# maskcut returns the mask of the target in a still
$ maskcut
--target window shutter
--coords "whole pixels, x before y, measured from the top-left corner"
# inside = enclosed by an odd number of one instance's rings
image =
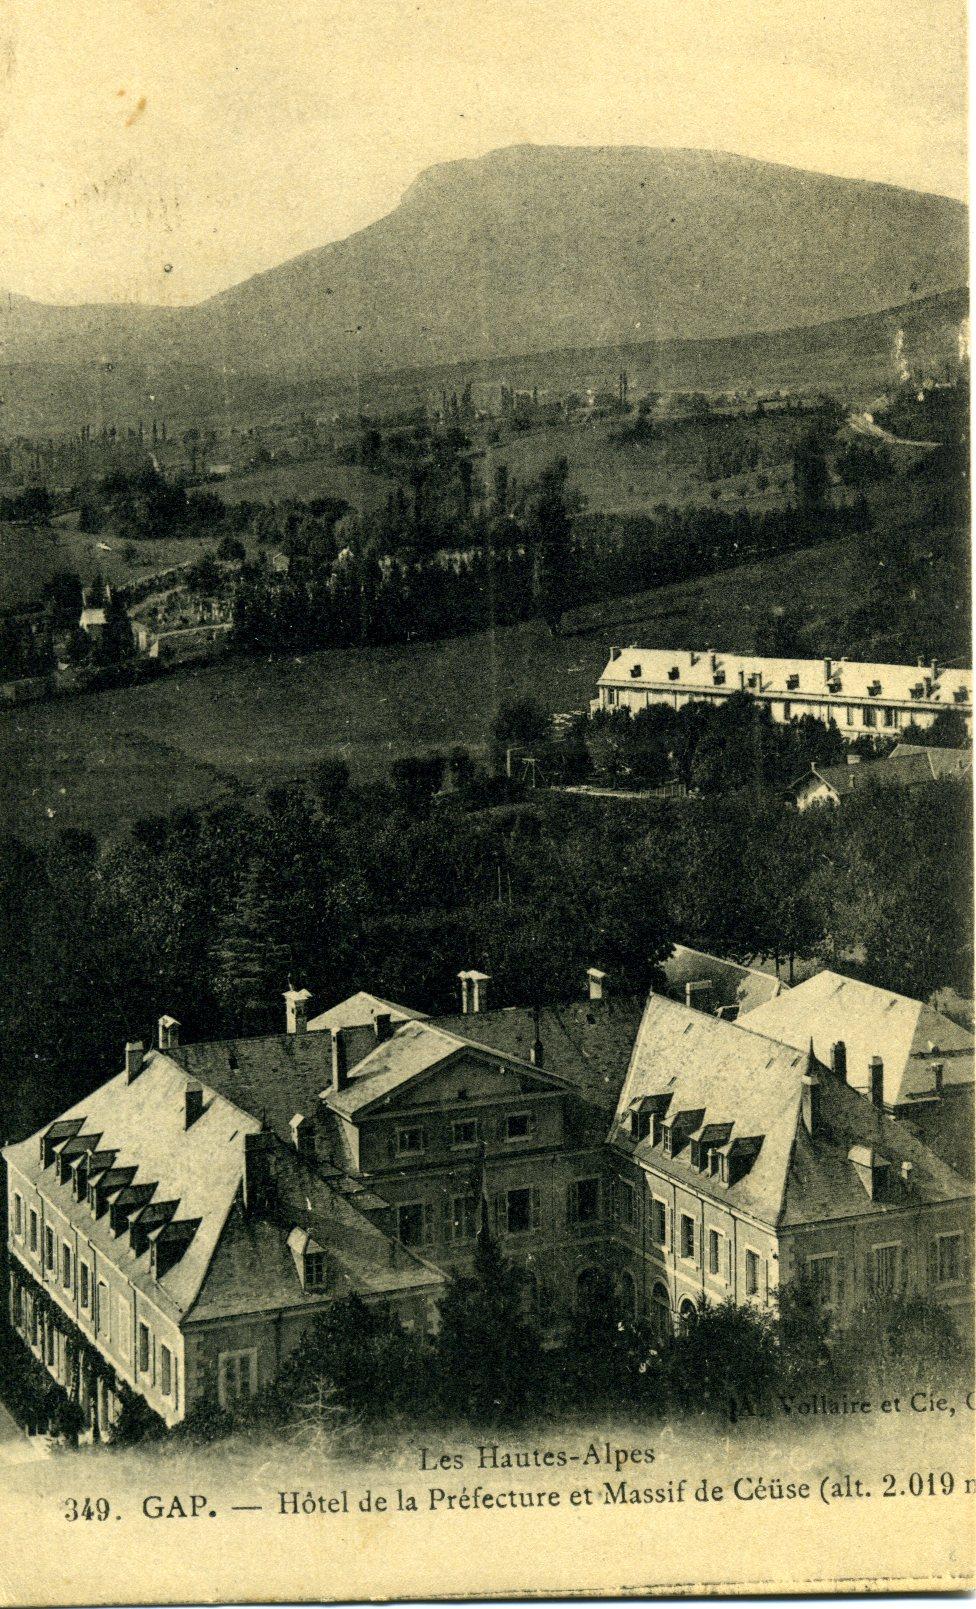
[[[842,1305],[844,1301],[846,1280],[846,1264],[844,1256],[838,1255],[836,1262],[836,1300],[838,1305]]]
[[[936,1285],[938,1282],[938,1242],[934,1237],[929,1241],[928,1252],[928,1281],[930,1285]]]
[[[391,1160],[395,1158],[397,1154],[397,1149],[395,1133],[391,1130],[388,1135],[387,1142],[387,1146],[388,1154]]]
[[[539,1227],[541,1223],[541,1201],[540,1190],[534,1186],[531,1189],[531,1196],[530,1201],[531,1227],[534,1229]]]
[[[727,1247],[727,1260],[728,1270],[727,1281],[731,1286],[733,1279],[733,1266],[732,1243],[730,1238]]]

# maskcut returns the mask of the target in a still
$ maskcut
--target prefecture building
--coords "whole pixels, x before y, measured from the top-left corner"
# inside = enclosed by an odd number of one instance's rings
[[[578,999],[537,1008],[491,1008],[485,973],[463,971],[459,1012],[435,1018],[363,991],[310,1018],[308,990],[287,991],[283,1034],[183,1044],[175,1019],[160,1018],[156,1049],[127,1045],[123,1070],[32,1137],[6,1147],[12,1320],[27,1345],[77,1401],[97,1432],[112,1422],[128,1389],[172,1426],[203,1399],[227,1406],[268,1386],[303,1334],[339,1296],[389,1304],[407,1328],[433,1332],[446,1281],[470,1269],[483,1207],[506,1253],[523,1271],[526,1304],[552,1332],[610,1276],[626,1309],[671,1325],[699,1298],[770,1304],[782,1282],[801,1272],[839,1309],[878,1291],[928,1290],[965,1318],[969,1308],[972,1235],[971,1140],[959,1136],[972,1100],[973,1039],[927,1007],[826,972],[788,991],[765,975],[683,951],[672,985],[694,1004],[653,993],[645,1003],[610,990],[604,973],[590,968]]]
[[[712,650],[614,648],[597,684],[597,696],[591,703],[591,712],[620,709],[634,713],[657,703],[679,709],[693,700],[719,704],[737,692],[746,692],[767,707],[773,720],[783,723],[807,715],[835,723],[842,735],[851,739],[867,733],[893,735],[910,724],[925,729],[947,708],[959,712],[972,732],[972,671],[933,663],[914,666],[879,664],[829,659],[784,659],[723,653]]]

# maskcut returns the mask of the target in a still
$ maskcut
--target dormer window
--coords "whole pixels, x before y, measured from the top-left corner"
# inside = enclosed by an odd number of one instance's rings
[[[880,695],[882,690],[882,684],[878,679],[869,684],[867,689],[869,696],[875,697]]]
[[[642,666],[638,663],[634,663],[630,669],[630,676],[634,679],[639,679],[642,675]]]
[[[671,681],[677,681],[680,677],[680,667],[676,666],[672,666],[668,671],[668,679]]]
[[[304,1255],[304,1285],[307,1290],[321,1290],[326,1285],[326,1261],[325,1254],[320,1250],[307,1250]]]
[[[724,685],[726,678],[724,670],[715,670],[713,677],[713,681],[714,685],[719,686]]]
[[[709,1149],[708,1158],[708,1169],[711,1176],[714,1177],[719,1174],[721,1158],[720,1154],[714,1147]]]
[[[794,673],[787,676],[787,690],[795,690],[799,689],[800,683],[800,677],[798,673]]]
[[[664,1154],[668,1156],[672,1155],[673,1136],[671,1123],[662,1125],[662,1139]]]

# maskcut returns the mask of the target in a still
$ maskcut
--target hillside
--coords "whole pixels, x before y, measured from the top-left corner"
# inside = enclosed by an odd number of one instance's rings
[[[727,340],[749,332],[788,329],[880,310],[962,285],[967,280],[966,209],[958,202],[883,185],[831,177],[715,152],[632,148],[518,147],[429,169],[410,187],[395,211],[360,232],[282,265],[193,308],[99,307],[53,308],[8,296],[0,312],[0,354],[6,364],[91,364],[108,374],[120,365],[149,375],[193,363],[229,376],[333,376],[348,380],[369,373],[554,350],[653,341]]]

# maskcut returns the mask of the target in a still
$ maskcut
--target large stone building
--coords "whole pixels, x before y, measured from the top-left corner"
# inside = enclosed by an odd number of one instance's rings
[[[801,993],[797,989],[748,1014],[740,1026],[655,995],[649,999],[609,1137],[616,1208],[613,1233],[617,1276],[628,1303],[666,1329],[702,1298],[770,1305],[780,1285],[799,1274],[816,1283],[824,1302],[841,1311],[865,1300],[872,1292],[929,1291],[970,1324],[972,1299],[973,1193],[971,1184],[885,1111],[880,1067],[874,1067],[868,1095],[851,1087],[842,1043],[832,1047],[832,1064],[754,1029],[758,1017]]]
[[[826,1302],[850,1305],[877,1289],[929,1289],[959,1311],[969,1311],[973,1186],[918,1135],[918,1105],[934,1105],[952,1129],[947,1090],[961,1084],[966,1052],[919,1003],[861,996],[863,987],[829,974],[784,993],[758,975],[734,979],[741,1023],[653,994],[646,1003],[610,993],[603,973],[591,969],[579,1000],[540,1008],[489,1009],[485,974],[462,972],[461,1012],[437,1019],[362,991],[309,1021],[309,991],[288,989],[284,1034],[183,1044],[174,1018],[160,1018],[157,1049],[128,1045],[124,1070],[31,1138],[6,1148],[12,1319],[26,1342],[100,1429],[113,1418],[127,1386],[173,1425],[201,1398],[228,1404],[269,1384],[307,1327],[342,1294],[391,1305],[408,1328],[433,1331],[445,1280],[470,1268],[484,1202],[504,1250],[524,1271],[526,1301],[551,1331],[609,1275],[629,1309],[671,1325],[699,1297],[766,1303],[795,1271],[814,1276]],[[937,1064],[933,1036],[944,1064],[937,1094],[931,1090]],[[712,958],[691,955],[692,972]]]
[[[768,708],[773,720],[783,723],[807,715],[834,722],[843,737],[852,739],[867,733],[893,736],[908,725],[929,728],[942,710],[956,710],[972,731],[972,671],[931,664],[916,666],[874,664],[845,660],[778,659],[705,650],[614,648],[601,676],[591,711],[624,709],[632,713],[662,702],[677,710],[692,701],[720,704],[736,692],[746,692]]]

